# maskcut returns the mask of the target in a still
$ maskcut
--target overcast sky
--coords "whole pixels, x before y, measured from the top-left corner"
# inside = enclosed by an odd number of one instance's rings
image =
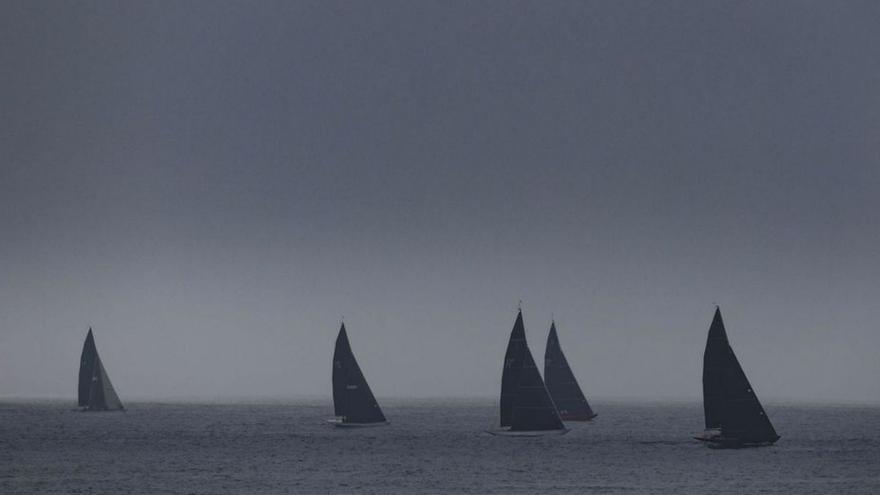
[[[331,353],[343,315],[355,353],[377,397],[498,396],[503,353],[521,299],[530,346],[540,366],[551,318],[555,315],[561,343],[588,397],[700,399],[702,354],[715,303],[720,304],[734,349],[763,401],[880,401],[880,8],[877,2],[695,2],[196,2],[1,2],[0,22],[0,397],[74,397],[81,342],[92,325],[103,361],[122,399],[330,396]]]

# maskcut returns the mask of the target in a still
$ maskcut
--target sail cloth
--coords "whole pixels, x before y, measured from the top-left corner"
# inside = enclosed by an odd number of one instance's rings
[[[558,410],[560,417],[565,421],[588,421],[596,416],[587,401],[574,375],[560,346],[555,325],[553,321],[547,340],[544,362],[544,378],[546,386]]]
[[[97,351],[92,330],[90,328],[84,343],[81,355],[78,392],[78,405],[88,411],[120,410],[124,408],[113,386]]]
[[[81,360],[79,372],[78,397],[78,407],[88,407],[91,392],[92,382],[97,355],[92,329],[90,327],[87,336],[85,340],[81,354]]]
[[[526,345],[524,325],[521,310],[517,316],[510,336],[504,360],[500,401],[500,425],[505,428],[512,425],[513,408],[523,365],[524,354],[527,349]]]
[[[510,431],[530,431],[563,430],[564,426],[556,407],[542,379],[528,346],[524,343],[523,357],[517,385],[517,392],[514,398]]]
[[[352,352],[344,324],[342,324],[336,341],[333,359],[333,366],[332,379],[335,416],[340,417],[343,423],[356,424],[381,423],[386,422],[386,418],[382,412]]]
[[[772,443],[781,438],[777,434],[755,393],[730,345],[719,308],[717,307],[709,331],[704,355],[703,380],[705,426],[707,430],[720,430],[720,441],[735,441],[742,444]]]

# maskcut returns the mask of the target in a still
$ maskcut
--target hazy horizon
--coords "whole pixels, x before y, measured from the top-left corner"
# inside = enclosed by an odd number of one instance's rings
[[[250,395],[205,395],[191,394],[176,396],[167,395],[145,396],[120,396],[125,406],[136,404],[194,404],[217,405],[252,404],[332,404],[332,393],[329,391],[321,394],[279,394],[269,393]],[[422,403],[498,403],[499,397],[497,391],[493,393],[466,395],[434,395],[376,396],[382,407]],[[592,406],[607,404],[702,404],[702,391],[692,396],[594,395],[585,390],[588,400]],[[762,404],[772,406],[805,406],[880,407],[880,401],[871,399],[858,400],[834,399],[815,399],[780,396],[764,399],[760,397]],[[0,396],[0,402],[14,403],[19,402],[76,402],[76,397],[75,393],[54,396],[46,395]]]
[[[74,397],[81,344],[90,325],[109,375],[122,400],[137,398],[329,396],[332,346],[343,317],[354,352],[377,397],[493,397],[499,391],[502,359],[520,299],[532,353],[540,367],[551,318],[555,318],[562,347],[588,397],[700,399],[702,354],[715,303],[720,304],[731,343],[761,401],[880,402],[880,29],[880,4],[869,2],[509,2],[10,2],[0,5],[0,109],[0,397]]]

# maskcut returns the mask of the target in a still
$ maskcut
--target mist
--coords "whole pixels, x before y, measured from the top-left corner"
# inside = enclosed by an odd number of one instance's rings
[[[732,346],[762,401],[880,402],[880,283],[880,30],[875,29],[880,7],[874,2],[522,2],[194,2],[4,2],[0,10],[0,285],[0,398],[74,398],[81,343],[91,325],[101,357],[123,401],[134,399],[249,399],[329,396],[333,342],[343,318],[361,367],[377,397],[497,397],[506,342],[521,300],[531,350],[540,366],[551,319],[555,318],[563,349],[588,398],[699,399],[703,347],[715,305],[720,304]]]

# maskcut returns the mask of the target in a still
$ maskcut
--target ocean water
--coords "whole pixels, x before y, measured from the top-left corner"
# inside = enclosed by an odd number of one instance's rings
[[[0,402],[0,494],[64,494],[429,493],[515,494],[520,493],[667,493],[671,494],[740,493],[880,493],[880,407],[764,405],[782,438],[774,447],[715,451],[689,438],[703,426],[700,403],[594,403],[599,417],[587,424],[571,423],[572,431],[564,436],[533,438],[494,437],[483,432],[496,422],[496,406],[490,401],[387,401],[382,407],[393,424],[379,428],[341,429],[323,422],[333,411],[329,402],[242,404],[186,404],[130,403],[126,413],[79,413],[63,402]]]

